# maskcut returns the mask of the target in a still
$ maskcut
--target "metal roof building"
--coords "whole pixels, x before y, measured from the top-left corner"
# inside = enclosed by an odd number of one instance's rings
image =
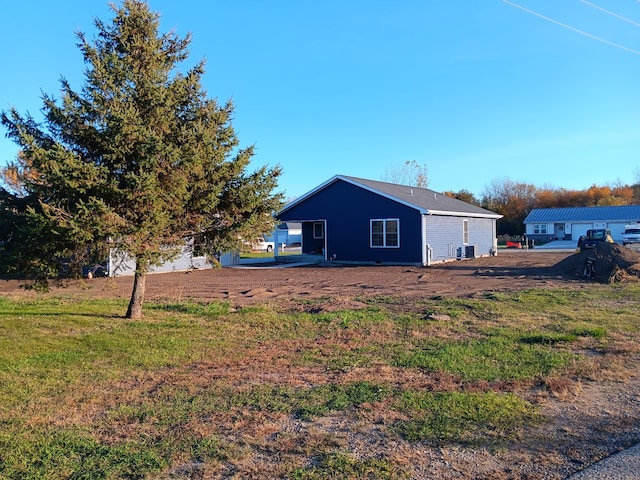
[[[545,240],[559,239],[576,240],[590,228],[609,228],[615,241],[620,241],[625,224],[640,223],[640,205],[631,205],[629,206],[605,206],[537,209],[532,210],[524,221],[526,233],[530,237]]]

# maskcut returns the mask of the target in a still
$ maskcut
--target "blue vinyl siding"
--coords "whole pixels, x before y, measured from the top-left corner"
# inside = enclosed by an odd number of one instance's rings
[[[419,211],[377,194],[342,181],[336,181],[287,211],[279,218],[283,220],[292,219],[309,221],[316,220],[326,220],[327,255],[330,259],[333,255],[339,261],[386,263],[421,263],[421,216]],[[399,230],[400,248],[370,248],[370,219],[399,219]],[[304,235],[305,244],[310,241],[310,236]],[[304,250],[308,251],[306,244]]]
[[[430,190],[349,177],[336,176],[302,197],[286,206],[277,215],[278,220],[302,223],[304,253],[325,251],[326,258],[340,262],[421,265],[455,258],[458,248],[472,245],[475,256],[489,255],[495,247],[496,221],[501,215]],[[313,239],[313,222],[322,222],[325,226],[325,239]],[[371,230],[373,226],[379,231],[372,245]],[[399,245],[395,244],[395,220],[398,226],[397,238]],[[468,239],[464,235],[465,221],[468,226]]]

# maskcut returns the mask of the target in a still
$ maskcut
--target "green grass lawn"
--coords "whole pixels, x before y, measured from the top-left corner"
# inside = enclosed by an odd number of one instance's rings
[[[546,421],[523,392],[538,385],[552,385],[562,379],[575,382],[616,374],[611,365],[624,369],[624,355],[639,348],[637,306],[640,290],[636,285],[606,286],[592,285],[580,290],[534,290],[505,294],[493,293],[473,298],[425,299],[410,305],[392,297],[370,300],[364,309],[330,312],[320,308],[288,313],[267,305],[233,310],[226,303],[147,303],[144,321],[127,321],[120,316],[126,305],[123,301],[77,301],[71,298],[44,298],[35,301],[0,298],[0,479],[185,478],[198,472],[215,477],[233,464],[241,471],[271,471],[284,478],[409,478],[409,467],[390,454],[352,455],[345,440],[325,428],[337,417],[359,432],[375,431],[389,442],[463,445],[496,448],[519,437],[527,427]],[[293,423],[306,430],[304,435],[287,428]],[[275,454],[277,466],[268,463]]]
[[[266,259],[271,258],[275,258],[274,252],[240,252],[240,259],[257,259],[262,258]],[[287,251],[285,248],[285,251],[279,251],[277,256],[293,256],[301,254],[299,250],[293,250]]]

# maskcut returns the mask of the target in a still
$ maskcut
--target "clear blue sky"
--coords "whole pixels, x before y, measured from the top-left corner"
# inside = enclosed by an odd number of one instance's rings
[[[160,29],[192,34],[191,60],[208,60],[204,83],[210,97],[233,100],[236,106],[234,125],[242,146],[256,144],[255,165],[282,165],[280,188],[288,198],[300,196],[338,173],[383,181],[389,171],[411,160],[429,168],[429,187],[438,191],[466,189],[479,196],[492,181],[507,178],[536,185],[580,190],[595,184],[635,183],[640,169],[640,0],[513,0],[340,0],[306,1],[294,0],[149,0],[150,7],[162,15]],[[103,0],[3,2],[0,18],[0,109],[16,108],[40,118],[41,92],[59,96],[60,78],[65,77],[77,91],[82,87],[84,67],[74,32],[79,29],[93,38],[93,17],[109,22],[113,14]],[[18,147],[6,138],[0,126],[0,165],[15,157]]]

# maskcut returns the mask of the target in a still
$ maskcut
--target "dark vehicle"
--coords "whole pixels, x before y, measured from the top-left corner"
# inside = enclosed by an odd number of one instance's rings
[[[108,277],[109,273],[107,267],[99,264],[96,264],[92,266],[83,267],[83,275],[85,278]]]
[[[586,231],[586,235],[581,236],[578,241],[578,248],[582,251],[595,248],[597,244],[602,242],[611,243],[615,243],[612,237],[609,229],[591,229]]]

